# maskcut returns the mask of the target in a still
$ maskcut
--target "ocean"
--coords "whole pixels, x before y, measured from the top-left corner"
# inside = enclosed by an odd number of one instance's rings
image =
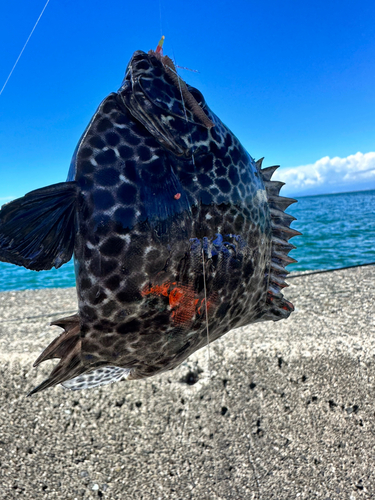
[[[291,226],[304,234],[294,237],[291,241],[297,248],[289,254],[299,262],[288,266],[288,271],[300,271],[324,269],[331,269],[353,265],[358,265],[375,261],[375,190],[313,196],[299,198],[297,203],[288,208],[287,212],[295,216],[297,220]],[[59,269],[38,272],[30,271],[18,266],[0,262],[0,291],[48,288],[61,288],[75,286],[74,268],[72,260]]]

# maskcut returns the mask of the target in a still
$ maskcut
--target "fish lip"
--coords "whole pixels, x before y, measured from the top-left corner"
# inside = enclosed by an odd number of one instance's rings
[[[138,83],[141,87],[144,93],[156,106],[160,107],[157,102],[154,102],[149,96],[145,90],[142,84],[142,79],[145,75],[140,70],[139,74],[133,75],[133,67],[135,63],[141,60],[146,60],[149,65],[155,68],[157,67],[163,70],[164,73],[166,73],[165,69],[161,60],[151,51],[148,53],[143,52],[145,51],[137,50],[133,54],[128,64],[124,80],[125,81],[128,75],[130,70],[132,71],[132,84]],[[192,93],[198,104],[202,109],[207,110],[207,105],[206,101],[204,97],[199,90],[192,86],[188,84],[186,84],[190,93]],[[188,119],[188,121],[195,124],[195,125],[202,126],[202,122]],[[171,114],[175,116],[180,117],[180,115],[171,112]]]
[[[134,68],[134,63],[141,59],[149,58],[148,57],[148,55],[144,52],[140,50],[136,50],[133,54],[125,69],[125,74],[121,85],[119,91],[120,92],[123,87],[130,81],[132,84],[132,80],[130,77],[132,76]]]
[[[146,56],[147,58],[148,54],[147,53],[141,50],[136,50],[133,54],[131,58],[130,63],[135,59],[140,58],[144,58]]]
[[[162,63],[154,56],[148,54],[141,50],[136,50],[133,54],[126,68],[123,83],[127,80],[130,75],[133,81],[133,74],[135,69],[134,67],[136,63],[140,61],[145,60],[153,67],[162,67]]]

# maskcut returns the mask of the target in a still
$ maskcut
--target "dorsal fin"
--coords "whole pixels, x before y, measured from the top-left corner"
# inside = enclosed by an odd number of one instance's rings
[[[261,158],[255,162],[257,168],[259,172],[261,171],[262,163],[264,159],[265,158]]]
[[[271,192],[268,196],[268,199],[270,207],[273,208],[280,209],[278,210],[284,211],[292,204],[297,202],[297,200],[291,198],[283,197],[282,197],[278,195],[272,195]],[[267,191],[267,186],[266,189]]]
[[[271,178],[276,169],[280,167],[278,166],[270,166],[272,167],[267,167],[261,170],[262,177],[264,182],[270,181]]]
[[[280,191],[280,190],[285,183],[284,182],[276,181],[265,181],[265,186],[269,195],[278,196]]]
[[[267,296],[268,309],[262,319],[278,320],[283,318],[287,318],[294,309],[293,305],[283,297],[281,292],[284,287],[288,286],[285,280],[288,273],[286,269],[287,264],[297,262],[288,256],[289,251],[295,247],[289,243],[289,239],[302,233],[290,228],[290,224],[296,218],[284,212],[286,208],[297,201],[293,199],[279,196],[280,190],[285,183],[277,181],[271,181],[271,177],[279,166],[272,166],[260,170],[261,175],[265,186],[270,210],[272,231],[271,264],[269,274],[269,284]]]

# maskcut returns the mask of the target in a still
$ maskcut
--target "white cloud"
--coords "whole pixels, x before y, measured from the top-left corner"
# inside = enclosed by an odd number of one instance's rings
[[[362,189],[375,189],[375,152],[363,153],[358,152],[345,158],[336,157],[332,158],[326,156],[312,164],[278,170],[277,180],[280,180],[286,183],[282,193],[283,194],[293,193],[298,194],[313,194],[352,191]]]

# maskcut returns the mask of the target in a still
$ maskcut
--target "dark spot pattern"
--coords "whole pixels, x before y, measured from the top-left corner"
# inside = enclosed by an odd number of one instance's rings
[[[107,166],[112,164],[116,162],[116,155],[114,151],[112,150],[107,150],[103,152],[102,152],[97,155],[95,159],[98,164],[101,165]]]
[[[100,249],[101,253],[105,256],[112,257],[120,257],[122,251],[124,247],[124,242],[121,238],[113,236],[111,237],[110,237],[101,245]]]
[[[114,214],[114,220],[120,224],[122,228],[126,228],[130,229],[133,227],[134,223],[135,216],[134,209],[130,207],[126,207],[128,208],[118,208]]]
[[[114,202],[114,199],[112,193],[104,189],[98,189],[93,192],[93,202],[99,211],[104,211],[108,209],[113,206]]]
[[[121,185],[117,191],[117,200],[120,204],[129,205],[134,205],[136,201],[137,197],[137,188],[133,185],[125,183]]]
[[[134,153],[131,147],[125,145],[118,148],[118,151],[122,159],[126,160],[131,159]]]
[[[100,150],[104,148],[106,145],[106,144],[102,139],[100,136],[95,136],[90,138],[89,143],[92,147]]]
[[[94,176],[94,180],[95,184],[104,187],[108,187],[113,186],[119,183],[119,175],[118,171],[114,168],[105,168],[95,171]]]
[[[112,128],[112,124],[110,120],[106,118],[102,118],[97,125],[97,132],[104,132]]]

